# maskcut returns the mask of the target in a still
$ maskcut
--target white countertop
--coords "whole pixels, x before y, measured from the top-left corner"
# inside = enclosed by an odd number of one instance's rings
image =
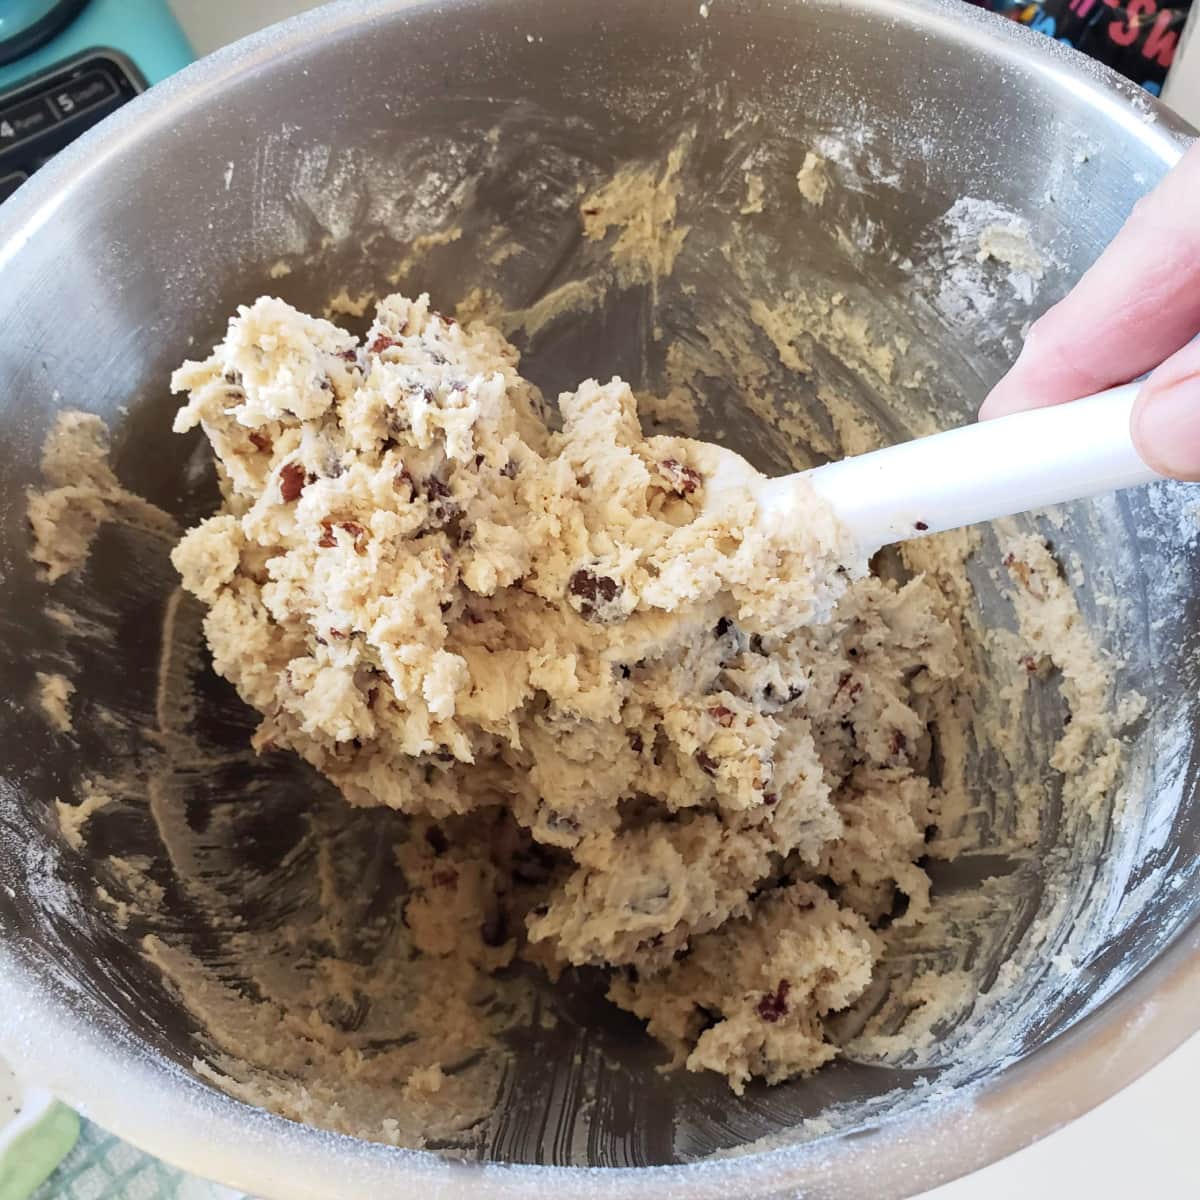
[[[927,1193],[926,1200],[1018,1200],[1085,1196],[1092,1200],[1116,1200],[1127,1197],[1200,1197],[1200,1132],[1197,1128],[1197,1082],[1200,1078],[1200,1039],[1199,1035],[1112,1100],[1042,1141],[970,1177]],[[170,0],[199,54],[207,53],[218,46],[313,5],[302,0]],[[1196,35],[1182,56],[1183,67],[1166,94],[1187,118],[1200,125],[1200,35]]]

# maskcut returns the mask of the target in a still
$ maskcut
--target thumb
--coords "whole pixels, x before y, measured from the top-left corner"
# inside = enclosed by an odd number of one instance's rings
[[[1136,399],[1131,417],[1131,432],[1134,446],[1147,465],[1164,475],[1187,481],[1200,481],[1200,342],[1192,342],[1169,358],[1152,373]]]

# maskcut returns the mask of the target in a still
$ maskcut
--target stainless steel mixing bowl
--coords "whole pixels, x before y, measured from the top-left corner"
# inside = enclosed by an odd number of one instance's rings
[[[119,529],[103,533],[83,578],[47,589],[29,563],[24,490],[38,483],[38,449],[58,408],[100,412],[115,430],[115,464],[125,483],[190,522],[215,499],[197,443],[170,435],[169,370],[210,341],[234,306],[267,289],[319,308],[334,286],[371,287],[408,254],[405,280],[450,305],[481,282],[521,307],[570,278],[582,261],[577,184],[599,182],[627,159],[658,160],[682,135],[692,138],[681,217],[692,225],[677,287],[633,288],[522,339],[534,379],[550,389],[614,367],[645,386],[660,379],[664,344],[701,338],[687,297],[720,295],[718,246],[729,228],[743,229],[766,290],[805,281],[849,296],[906,336],[927,367],[900,404],[856,362],[814,338],[816,376],[847,393],[888,432],[962,420],[1011,358],[1028,318],[1068,287],[1177,156],[1188,131],[1140,92],[1052,43],[957,4],[866,0],[612,0],[601,6],[546,0],[448,0],[443,3],[344,3],[279,27],[193,66],[85,136],[0,209],[0,642],[0,1049],[91,1117],[167,1161],[268,1197],[456,1196],[901,1197],[969,1171],[1046,1133],[1119,1089],[1196,1029],[1200,942],[1194,726],[1197,716],[1195,545],[1185,491],[1168,485],[1071,511],[1046,528],[1058,551],[1123,601],[1085,609],[1115,654],[1118,689],[1146,694],[1147,712],[1129,733],[1125,813],[1079,824],[1057,809],[1050,775],[1040,852],[1017,862],[998,849],[934,876],[941,896],[989,874],[1009,881],[971,953],[987,987],[1005,959],[1023,963],[1011,1005],[969,1015],[918,1061],[845,1061],[810,1079],[736,1098],[709,1077],[660,1075],[650,1042],[579,985],[553,997],[558,1017],[519,1038],[498,1121],[468,1163],[313,1130],[237,1103],[196,1074],[205,1034],[137,950],[145,925],[121,926],[94,893],[111,851],[137,849],[164,892],[154,920],[221,953],[156,839],[148,800],[136,795],[78,851],[63,840],[54,805],[139,753],[138,724],[154,725],[162,611],[174,583],[163,545]],[[701,387],[708,426],[776,469],[787,459],[764,413],[747,411],[717,363]],[[1047,262],[1041,280],[1006,280],[1004,268],[977,262],[969,221],[1004,212],[1023,218]],[[75,735],[53,735],[31,701],[35,670],[64,670],[79,682]],[[250,863],[267,876],[299,834],[293,804],[238,832]],[[997,764],[974,764],[984,849],[1002,844],[1005,780]],[[790,181],[810,148],[827,157],[836,187],[817,216]],[[1022,939],[1049,927],[1074,940],[1069,971],[1019,957]],[[250,726],[228,693],[210,682],[212,738],[237,745]],[[73,605],[113,636],[76,637],[46,616],[49,599]],[[484,251],[498,223],[518,231],[523,251],[488,264]],[[1029,719],[1043,749],[1064,717],[1051,699]],[[763,175],[770,206],[744,205],[746,170]],[[188,818],[215,799],[202,772],[190,784]],[[812,379],[782,382],[817,410]],[[278,889],[294,897],[312,882],[293,872]],[[456,225],[458,240],[418,241]],[[838,1112],[832,1133],[808,1119]]]

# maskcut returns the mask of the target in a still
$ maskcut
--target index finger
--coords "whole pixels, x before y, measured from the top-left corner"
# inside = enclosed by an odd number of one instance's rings
[[[979,415],[984,419],[1075,399],[1131,380],[1162,362],[1200,331],[1200,146],[1197,142],[1152,192],[1140,200],[1115,238],[1069,294],[1034,323],[1016,363],[986,398]]]

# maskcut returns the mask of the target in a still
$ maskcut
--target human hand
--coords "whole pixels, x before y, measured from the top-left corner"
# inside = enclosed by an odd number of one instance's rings
[[[1200,340],[1193,340],[1200,331],[1200,146],[1197,142],[1152,192],[1139,201],[1117,236],[1069,294],[1032,324],[1016,363],[988,396],[979,413],[981,420],[1065,402],[1129,381],[1156,367],[1137,396],[1131,419],[1132,442],[1144,461],[1158,473],[1186,480],[1200,480]]]

